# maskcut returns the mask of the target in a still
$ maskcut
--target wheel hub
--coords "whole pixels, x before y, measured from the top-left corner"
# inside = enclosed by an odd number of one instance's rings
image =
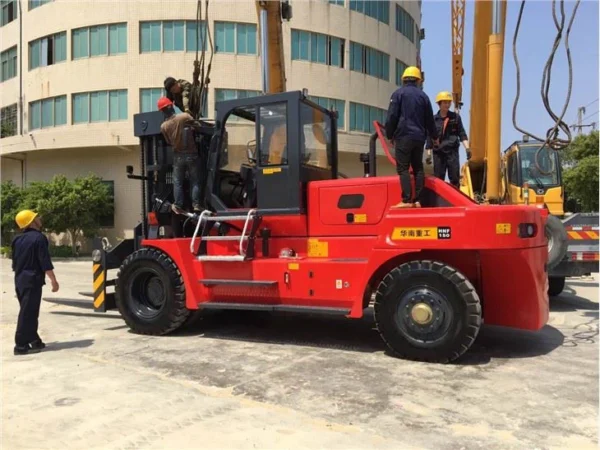
[[[432,308],[427,304],[423,302],[420,302],[412,307],[411,314],[412,320],[421,325],[426,325],[430,323],[433,319],[434,314]]]
[[[434,289],[424,286],[418,286],[403,292],[401,295],[395,320],[401,333],[415,345],[420,346],[429,346],[442,339],[447,332],[453,319],[453,314],[449,303],[443,294]]]

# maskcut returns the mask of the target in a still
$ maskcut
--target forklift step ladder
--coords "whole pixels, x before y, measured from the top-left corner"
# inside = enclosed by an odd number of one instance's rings
[[[250,250],[244,248],[244,243],[251,239],[253,240],[261,219],[256,213],[256,209],[250,209],[246,215],[213,215],[212,211],[204,210],[200,215],[190,245],[190,252],[196,256],[195,245],[197,237],[201,246],[203,241],[239,241],[239,254],[235,255],[216,255],[198,254],[196,258],[200,261],[235,262],[246,261],[254,256],[253,242]],[[205,228],[204,225],[208,222],[219,222],[240,221],[244,220],[244,226],[241,235],[231,236],[207,236],[199,235],[200,230]]]

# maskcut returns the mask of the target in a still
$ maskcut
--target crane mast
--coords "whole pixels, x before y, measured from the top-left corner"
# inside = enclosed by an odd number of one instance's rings
[[[261,52],[262,89],[264,94],[286,92],[286,85],[285,68],[283,42],[282,18],[288,20],[291,18],[291,8],[288,1],[278,1],[260,0],[255,2],[259,20]]]
[[[462,106],[462,78],[464,73],[463,64],[463,52],[464,44],[463,40],[464,32],[465,4],[465,0],[452,0],[452,68],[453,72],[452,85],[452,91],[455,111],[458,115]]]

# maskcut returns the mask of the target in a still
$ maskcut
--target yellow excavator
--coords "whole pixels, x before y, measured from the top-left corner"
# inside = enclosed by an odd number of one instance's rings
[[[557,0],[552,0],[552,11],[557,34],[552,52],[544,69],[542,85],[542,100],[555,125],[541,138],[520,128],[517,123],[516,114],[520,90],[520,69],[516,51],[518,34],[526,2],[522,0],[513,39],[513,55],[517,72],[517,94],[513,106],[513,126],[523,134],[523,140],[515,142],[501,153],[502,78],[503,74],[504,40],[507,0],[474,1],[473,48],[471,75],[470,137],[471,159],[462,166],[460,188],[462,192],[480,203],[489,204],[532,204],[547,209],[550,214],[545,231],[548,241],[549,295],[557,295],[564,289],[565,277],[585,275],[597,270],[598,241],[583,242],[577,236],[578,242],[568,241],[578,233],[569,231],[589,228],[589,218],[582,215],[564,215],[564,195],[559,150],[566,148],[571,140],[571,133],[563,118],[569,102],[571,90],[570,82],[564,109],[560,115],[553,112],[549,104],[548,96],[552,63],[561,38],[565,37],[570,81],[573,77],[568,38],[580,1],[574,2],[570,19],[566,21],[564,1],[560,0],[560,10],[556,6]],[[451,0],[453,102],[456,112],[460,113],[462,105],[463,49],[465,0]],[[596,261],[584,261],[578,256],[582,251],[595,256]],[[558,139],[558,130],[565,132],[566,139]]]

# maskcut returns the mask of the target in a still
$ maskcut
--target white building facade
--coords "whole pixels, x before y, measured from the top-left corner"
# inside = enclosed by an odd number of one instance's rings
[[[58,173],[71,177],[93,173],[102,177],[113,189],[115,200],[113,219],[106,222],[103,234],[113,238],[129,237],[140,218],[140,182],[126,179],[125,166],[139,167],[138,141],[133,135],[133,114],[154,110],[166,76],[191,80],[196,50],[196,2],[142,0],[114,2],[90,0],[2,0],[2,18],[0,30],[1,76],[0,80],[2,133],[0,156],[2,181],[11,180],[21,186],[33,181],[49,180]],[[350,176],[363,174],[357,153],[366,151],[373,120],[383,121],[391,93],[398,87],[404,67],[418,63],[421,1],[292,0],[293,18],[283,23],[285,66],[288,90],[307,89],[314,101],[339,111],[339,132],[340,170]],[[214,1],[210,2],[208,25],[214,47],[207,116],[212,117],[216,101],[261,93],[260,49],[255,4],[252,0]],[[378,172],[393,173],[394,168],[382,157]]]

